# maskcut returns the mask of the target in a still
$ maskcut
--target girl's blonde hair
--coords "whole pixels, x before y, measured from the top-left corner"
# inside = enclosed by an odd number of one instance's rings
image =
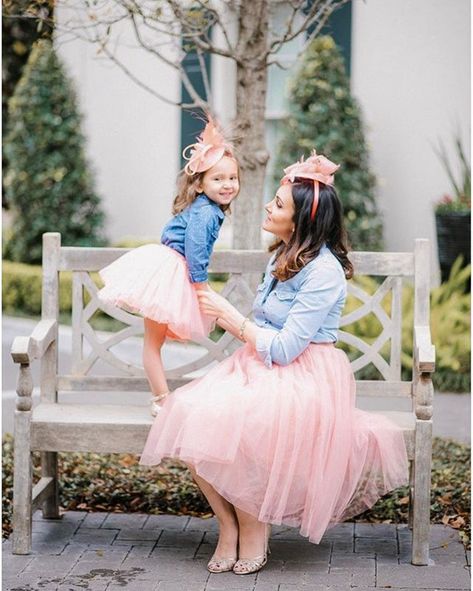
[[[180,213],[192,203],[193,203],[199,194],[197,187],[201,184],[203,178],[207,171],[202,172],[189,175],[182,169],[177,178],[177,187],[178,193],[174,200],[172,208],[172,214],[176,215]],[[240,177],[240,165],[234,154],[229,151],[225,151],[223,155],[234,159],[237,165],[238,180]],[[225,212],[230,209],[230,204],[221,206],[221,209]]]

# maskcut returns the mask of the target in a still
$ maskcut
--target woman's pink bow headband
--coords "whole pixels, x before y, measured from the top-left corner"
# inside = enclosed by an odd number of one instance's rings
[[[293,183],[296,178],[304,178],[314,180],[314,197],[311,212],[310,219],[313,220],[318,206],[319,196],[319,182],[329,185],[333,185],[334,179],[334,174],[340,167],[340,165],[335,164],[322,155],[317,155],[314,149],[309,157],[305,162],[303,157],[297,162],[284,169],[285,176],[281,179],[281,184]]]
[[[233,155],[233,148],[230,143],[226,142],[221,132],[210,115],[207,115],[208,121],[203,131],[195,143],[188,146],[184,149],[182,155],[184,159],[188,161],[183,170],[190,176],[194,174],[206,171],[216,164],[224,155],[227,152]]]

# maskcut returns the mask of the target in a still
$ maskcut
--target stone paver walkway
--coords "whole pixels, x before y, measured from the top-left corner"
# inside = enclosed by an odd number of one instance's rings
[[[210,574],[206,569],[206,563],[212,553],[216,539],[216,523],[214,519],[206,520],[188,517],[76,512],[71,510],[59,521],[42,520],[40,512],[35,513],[33,525],[33,554],[26,556],[12,556],[10,540],[3,543],[3,590],[8,591],[175,591],[316,591],[356,589],[360,591],[387,589],[391,591],[427,590],[470,590],[469,555],[459,541],[457,532],[445,526],[435,525],[431,528],[431,566],[418,568],[410,564],[411,533],[406,526],[344,523],[330,530],[319,545],[311,544],[291,528],[274,525],[271,540],[272,553],[267,566],[255,575],[238,576],[232,573]]]

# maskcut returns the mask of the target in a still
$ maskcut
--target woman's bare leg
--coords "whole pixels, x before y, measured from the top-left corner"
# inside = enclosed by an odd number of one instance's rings
[[[187,464],[193,478],[199,487],[209,503],[217,519],[219,527],[219,534],[218,543],[215,551],[215,555],[222,558],[236,558],[238,554],[237,550],[238,540],[238,523],[234,506],[223,497],[204,479],[197,475],[193,466]]]
[[[239,559],[253,559],[263,555],[266,550],[266,546],[267,524],[259,521],[253,516],[235,507],[235,511],[237,516],[239,527]]]
[[[168,387],[164,369],[161,357],[161,349],[165,340],[167,325],[158,323],[148,318],[144,318],[144,331],[143,362],[144,368],[152,393],[155,395],[163,394],[168,391]]]

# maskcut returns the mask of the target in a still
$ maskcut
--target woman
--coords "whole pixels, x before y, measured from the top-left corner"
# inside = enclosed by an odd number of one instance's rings
[[[165,403],[150,432],[140,463],[153,466],[168,456],[186,461],[194,478],[213,509],[219,524],[219,541],[208,567],[210,571],[246,574],[257,571],[267,562],[269,523],[297,526],[311,542],[318,543],[328,528],[371,507],[381,495],[408,482],[408,462],[402,431],[388,420],[355,408],[355,382],[346,354],[333,346],[346,296],[346,280],[354,272],[348,259],[341,204],[331,183],[338,166],[314,152],[311,157],[289,167],[273,200],[265,206],[267,216],[262,227],[279,238],[253,306],[254,323],[249,321],[224,298],[211,290],[198,293],[202,311],[217,318],[217,323],[246,344],[200,378],[175,391]]]

